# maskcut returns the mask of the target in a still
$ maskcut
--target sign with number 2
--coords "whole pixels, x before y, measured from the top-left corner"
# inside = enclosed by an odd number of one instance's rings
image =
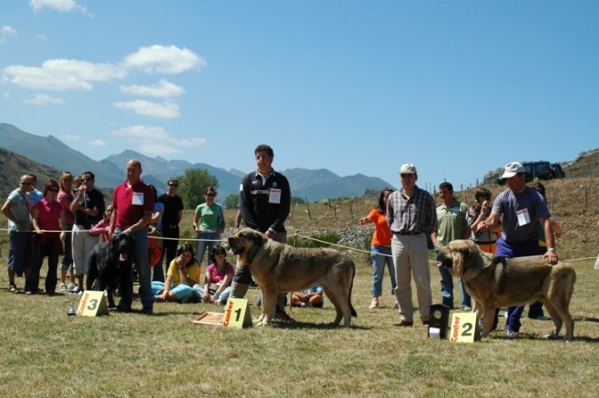
[[[462,343],[473,343],[475,339],[476,327],[476,313],[472,312],[467,313],[453,313],[450,325],[450,329],[449,340],[453,343],[457,342]]]

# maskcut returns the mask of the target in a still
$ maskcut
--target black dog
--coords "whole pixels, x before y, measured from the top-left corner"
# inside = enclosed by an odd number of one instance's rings
[[[89,268],[86,286],[87,290],[97,290],[101,291],[106,290],[108,294],[108,304],[109,308],[116,308],[114,301],[114,291],[117,287],[122,276],[132,272],[132,262],[134,254],[135,240],[130,234],[121,234],[113,237],[108,243],[100,243],[95,246],[89,260]],[[93,282],[97,282],[95,287]]]

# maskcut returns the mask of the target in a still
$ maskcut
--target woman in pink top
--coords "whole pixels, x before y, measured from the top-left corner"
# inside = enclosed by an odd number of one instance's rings
[[[210,250],[210,258],[212,262],[206,269],[205,282],[203,287],[197,283],[193,288],[197,296],[201,297],[204,302],[223,305],[228,299],[231,287],[231,284],[235,271],[234,267],[226,261],[226,251],[219,243]]]
[[[391,241],[392,235],[386,219],[387,199],[394,190],[390,188],[385,188],[379,193],[378,206],[371,211],[368,216],[364,217],[359,220],[360,225],[375,223],[375,228],[371,243],[371,257],[373,266],[372,299],[369,309],[375,309],[379,307],[379,297],[382,293],[382,287],[385,264],[387,264],[391,281],[391,293],[395,296],[396,281],[394,264],[391,254]],[[397,309],[397,301],[395,305]]]
[[[58,193],[57,200],[62,207],[64,212],[66,223],[64,246],[64,255],[62,259],[60,268],[61,272],[59,289],[62,293],[76,288],[73,266],[72,247],[72,237],[71,233],[75,218],[74,214],[70,211],[70,206],[73,200],[73,175],[69,172],[64,172],[60,177],[60,192]],[[66,284],[66,276],[68,271],[70,271],[70,283],[68,288]]]
[[[33,266],[29,277],[26,283],[26,294],[33,294],[38,292],[39,277],[39,273],[43,263],[44,257],[48,256],[48,268],[45,285],[47,295],[53,295],[56,289],[58,257],[63,248],[62,243],[65,237],[66,222],[62,206],[56,200],[59,190],[59,182],[51,178],[45,183],[43,191],[43,198],[33,206],[32,213],[32,224],[36,234],[34,237],[34,255]]]

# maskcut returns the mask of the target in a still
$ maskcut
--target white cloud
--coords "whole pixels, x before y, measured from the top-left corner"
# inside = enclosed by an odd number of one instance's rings
[[[2,96],[4,100],[8,100],[11,99],[11,95],[10,91],[4,91],[2,95]]]
[[[142,143],[139,148],[139,151],[146,154],[154,154],[162,156],[175,154],[181,152],[174,147],[158,143]]]
[[[66,139],[66,140],[73,141],[79,141],[82,137],[81,135],[77,134],[62,134],[62,137]]]
[[[132,95],[171,98],[181,95],[185,93],[185,89],[162,78],[158,83],[151,86],[133,85],[127,86],[121,85],[119,88],[122,93]]]
[[[65,12],[73,11],[74,10],[78,10],[85,14],[88,13],[86,8],[78,4],[73,0],[30,0],[29,5],[33,8],[34,12],[38,12],[45,8],[49,8],[54,9],[58,11]]]
[[[63,99],[59,97],[52,97],[46,94],[36,94],[36,96],[32,99],[27,99],[23,100],[24,103],[28,103],[28,104],[45,106],[48,105],[60,105],[64,103]]]
[[[16,29],[15,29],[10,26],[7,25],[0,27],[0,43],[4,43],[7,37],[16,37],[17,33]]]
[[[156,126],[150,126],[136,125],[113,131],[112,135],[125,138],[130,142],[137,143],[140,151],[146,154],[152,154],[163,155],[179,153],[192,147],[198,147],[206,143],[206,140],[202,138],[182,138],[174,137],[163,128]]]
[[[97,140],[91,141],[89,143],[90,145],[99,147],[104,146],[106,146],[106,142],[103,141],[99,139],[95,139]]]
[[[17,65],[8,66],[2,70],[2,76],[4,81],[26,88],[36,90],[40,89],[45,90],[91,90],[93,87],[92,82],[99,81],[106,81],[124,78],[127,73],[124,69],[118,66],[106,63],[95,64],[90,62],[71,59],[53,59],[42,62],[41,67],[32,67]]]
[[[198,56],[190,50],[185,48],[180,48],[173,45],[169,46],[153,45],[149,47],[141,47],[136,52],[125,57],[122,64],[127,68],[139,69],[148,73],[154,73],[177,74],[189,70],[196,69],[200,69],[206,66],[206,60]]]
[[[144,100],[134,100],[136,101],[124,102],[117,102],[113,104],[117,108],[125,110],[131,110],[136,113],[141,115],[154,117],[167,119],[180,118],[179,105],[173,101],[166,101],[162,103],[158,103]]]
[[[36,37],[41,41],[47,41],[48,39],[48,37],[44,34],[38,34]]]

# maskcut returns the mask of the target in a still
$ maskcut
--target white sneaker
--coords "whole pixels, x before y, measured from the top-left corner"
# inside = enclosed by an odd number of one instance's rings
[[[59,291],[64,292],[68,291],[67,287],[65,283],[61,283],[59,286]]]
[[[78,286],[78,285],[72,282],[70,282],[68,286],[68,290],[75,290]]]

